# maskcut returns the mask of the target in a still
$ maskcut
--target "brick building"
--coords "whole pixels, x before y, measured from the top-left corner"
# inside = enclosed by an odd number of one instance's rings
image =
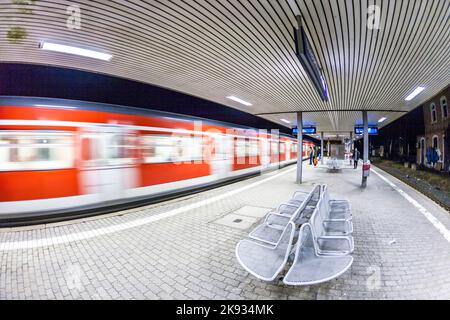
[[[423,105],[423,115],[425,131],[424,134],[417,137],[417,163],[421,165],[441,171],[450,171],[450,115],[448,103],[448,99],[450,99],[450,86],[449,86]]]

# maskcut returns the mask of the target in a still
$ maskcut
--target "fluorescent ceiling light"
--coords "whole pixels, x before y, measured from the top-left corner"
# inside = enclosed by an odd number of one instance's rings
[[[226,98],[242,104],[246,106],[250,106],[254,105],[241,99],[234,96],[230,96]]]
[[[426,89],[423,87],[419,87],[417,88],[404,100],[409,101],[410,101],[414,99],[417,96],[423,91]]]
[[[42,42],[41,45],[41,49],[46,50],[64,53],[77,55],[92,58],[98,59],[102,60],[107,61],[111,60],[112,56],[112,55],[91,50],[79,48],[71,46],[69,46],[53,43],[46,42]]]
[[[47,105],[38,104],[34,105],[37,107],[50,108],[55,108],[72,109],[77,109],[77,107],[69,106],[53,105]]]
[[[285,123],[290,124],[291,122],[285,119],[281,119],[281,121]]]
[[[378,122],[381,123],[382,123],[388,119],[386,117],[382,117],[381,120],[380,118]]]

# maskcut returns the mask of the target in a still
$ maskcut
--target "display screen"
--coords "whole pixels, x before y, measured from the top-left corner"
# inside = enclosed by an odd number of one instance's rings
[[[369,135],[378,135],[378,127],[369,127]],[[364,134],[364,127],[355,127],[355,134],[360,135]]]
[[[316,88],[322,100],[326,102],[328,101],[328,89],[327,84],[325,78],[322,73],[320,66],[314,54],[314,52],[304,29],[301,24],[301,18],[297,17],[299,25],[299,29],[294,29],[294,36],[295,42],[296,54],[309,77]]]
[[[316,134],[317,130],[316,127],[307,127],[303,128],[302,132],[304,133],[302,134]],[[292,132],[293,135],[297,135],[298,133],[298,128],[296,127],[294,127]]]

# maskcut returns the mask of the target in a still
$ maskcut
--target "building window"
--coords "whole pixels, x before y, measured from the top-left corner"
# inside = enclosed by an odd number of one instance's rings
[[[438,149],[439,147],[439,138],[436,136],[434,136],[432,141],[432,145],[434,149]]]
[[[433,103],[430,105],[431,117],[431,123],[436,123],[437,121],[437,116],[436,107],[435,103]]]
[[[441,149],[442,157],[442,161],[444,164],[445,167],[445,159],[446,161],[445,154],[445,148],[446,138],[444,134],[442,137],[442,151]],[[445,168],[444,169],[445,171]]]
[[[447,99],[444,95],[440,100],[441,103],[442,113],[443,120],[447,119],[449,117],[449,113]]]
[[[425,164],[426,150],[426,142],[425,138],[422,138],[421,137],[419,146],[420,150],[420,164],[423,165]]]

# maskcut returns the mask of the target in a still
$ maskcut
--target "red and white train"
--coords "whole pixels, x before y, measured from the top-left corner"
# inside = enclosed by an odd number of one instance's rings
[[[68,213],[81,212],[171,195],[290,164],[297,161],[297,141],[290,136],[278,135],[226,123],[162,112],[87,102],[42,98],[0,97],[0,221],[25,220],[45,216],[60,216]],[[302,155],[307,158],[309,148],[313,143],[305,140]]]

